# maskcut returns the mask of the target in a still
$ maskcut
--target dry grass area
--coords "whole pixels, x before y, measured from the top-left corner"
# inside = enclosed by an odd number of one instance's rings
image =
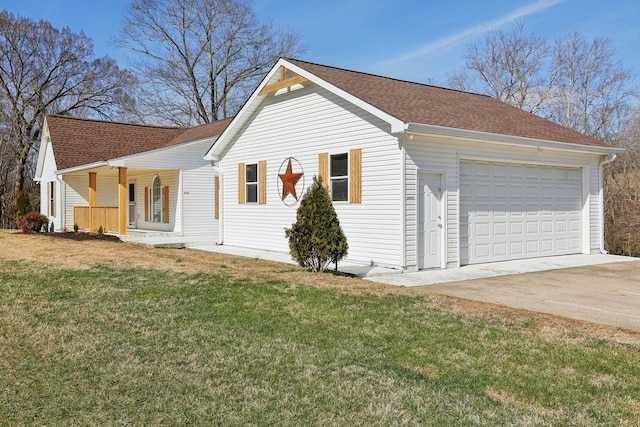
[[[422,290],[393,287],[344,276],[310,273],[294,266],[193,250],[160,249],[109,241],[75,241],[52,236],[0,231],[0,402],[0,424],[15,425],[407,425],[636,426],[640,421],[640,344],[639,334],[522,310],[430,294]]]
[[[522,326],[523,331],[530,330],[529,325],[536,324],[536,334],[552,339],[563,339],[572,340],[578,337],[590,337],[608,339],[625,344],[640,344],[640,333],[633,331],[509,307],[435,294],[427,288],[416,289],[391,286],[354,278],[329,274],[313,274],[294,266],[267,261],[195,250],[158,248],[121,242],[89,241],[75,241],[58,238],[44,234],[25,234],[18,231],[0,230],[0,260],[41,262],[51,268],[84,270],[99,266],[120,269],[136,268],[165,270],[190,274],[220,271],[236,279],[251,278],[255,280],[279,280],[295,285],[308,285],[316,287],[335,288],[348,293],[370,293],[379,295],[396,294],[413,295],[427,293],[437,309],[455,314],[479,318],[495,324],[507,324],[512,327]]]

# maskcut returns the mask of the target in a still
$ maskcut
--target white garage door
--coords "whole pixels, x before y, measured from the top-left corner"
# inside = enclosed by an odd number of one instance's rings
[[[579,169],[491,162],[462,161],[460,165],[460,206],[461,264],[468,264],[577,253],[581,253],[582,175]]]

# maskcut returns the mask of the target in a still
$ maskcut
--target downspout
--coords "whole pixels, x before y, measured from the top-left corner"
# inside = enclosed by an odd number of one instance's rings
[[[179,171],[179,186],[178,193],[180,200],[180,221],[179,225],[180,229],[180,236],[184,236],[184,189],[183,180],[184,180],[182,167]],[[175,230],[175,225],[174,228]]]
[[[401,222],[401,267],[404,271],[407,267],[407,255],[406,244],[407,246],[406,237],[407,232],[406,225],[406,181],[407,177],[406,170],[406,153],[403,138],[399,138],[400,146],[400,157],[401,155],[400,163],[401,171],[400,175],[401,199],[400,224]]]
[[[218,203],[219,201],[218,211],[219,215],[218,222],[218,239],[216,245],[224,245],[224,194],[223,190],[224,186],[223,175],[221,168],[218,166],[213,167],[216,172],[217,172],[219,181],[219,186],[218,190],[219,194]]]
[[[617,158],[617,154],[612,154],[603,159],[599,164],[599,174],[600,186],[599,205],[600,227],[600,244],[599,250],[601,254],[608,254],[608,251],[605,250],[604,231],[604,182],[603,167],[604,165],[613,162]]]

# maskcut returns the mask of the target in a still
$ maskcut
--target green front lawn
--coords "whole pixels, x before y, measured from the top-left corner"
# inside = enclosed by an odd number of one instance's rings
[[[121,270],[103,266],[83,271],[52,269],[39,264],[0,261],[0,424],[13,425],[420,425],[532,425],[640,425],[640,346],[578,335],[549,337],[535,322],[487,322],[476,317],[452,314],[425,296],[357,292],[263,280],[232,279],[221,271],[193,274],[143,269]]]

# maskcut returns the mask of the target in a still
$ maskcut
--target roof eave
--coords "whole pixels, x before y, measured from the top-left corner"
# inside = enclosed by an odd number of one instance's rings
[[[109,161],[100,161],[92,163],[89,164],[81,165],[65,169],[62,169],[55,172],[56,175],[60,175],[72,173],[96,168],[109,165]]]
[[[580,152],[596,154],[616,154],[623,153],[625,150],[621,148],[613,147],[594,146],[579,144],[546,140],[476,131],[415,123],[409,123],[405,125],[405,132],[408,134],[429,134],[449,137],[471,139],[506,145],[522,145],[573,152]]]
[[[170,151],[174,149],[178,149],[197,144],[204,143],[214,143],[220,135],[213,135],[215,136],[206,137],[158,148],[150,150],[110,159],[107,162],[109,166],[126,166],[127,161],[154,154],[165,151]]]

